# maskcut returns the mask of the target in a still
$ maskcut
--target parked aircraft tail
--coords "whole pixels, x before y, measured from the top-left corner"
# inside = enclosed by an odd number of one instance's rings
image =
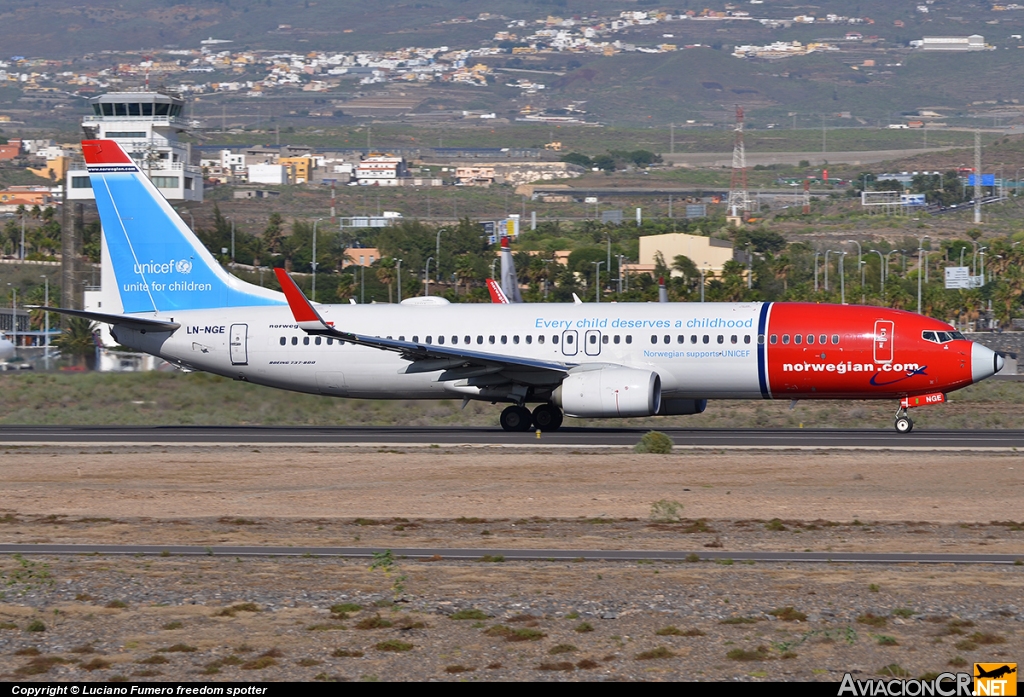
[[[82,143],[113,272],[124,310],[128,313],[286,304],[283,294],[244,282],[225,271],[174,210],[152,182],[117,142],[110,140],[89,140]]]

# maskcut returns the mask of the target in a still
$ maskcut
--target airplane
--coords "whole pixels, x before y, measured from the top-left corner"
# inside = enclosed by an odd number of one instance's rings
[[[702,414],[709,399],[850,399],[899,400],[894,425],[901,434],[913,430],[909,409],[944,402],[946,393],[983,380],[1003,368],[1003,358],[985,346],[967,340],[949,324],[909,312],[879,307],[776,302],[453,305],[439,297],[414,297],[392,305],[334,305],[309,302],[283,269],[276,271],[284,293],[248,284],[225,271],[123,149],[113,140],[87,140],[83,148],[103,228],[104,284],[116,284],[121,306],[112,313],[50,308],[54,311],[107,323],[119,344],[156,355],[184,369],[199,370],[271,387],[330,396],[375,399],[464,399],[508,404],[498,420],[505,431],[556,430],[566,415],[591,419]]]

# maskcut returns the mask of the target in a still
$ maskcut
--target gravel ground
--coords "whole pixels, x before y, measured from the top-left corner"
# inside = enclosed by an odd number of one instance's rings
[[[1016,661],[1024,654],[1024,566],[591,562],[509,562],[385,559],[374,570],[366,560],[287,558],[33,556],[0,558],[0,680],[108,680],[120,676],[135,680],[838,680],[849,670],[863,677],[905,671],[914,677],[990,660]],[[325,545],[720,550],[1024,552],[1024,524],[1019,522],[1020,469],[1016,455],[923,453],[693,453],[665,456],[577,452],[388,452],[289,448],[271,452],[217,448],[93,450],[7,449],[0,472],[0,541],[9,542]],[[650,504],[662,498],[683,503],[681,522],[653,522]]]

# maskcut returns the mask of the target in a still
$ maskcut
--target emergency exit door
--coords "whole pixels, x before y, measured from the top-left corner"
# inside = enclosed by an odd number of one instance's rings
[[[894,322],[889,320],[877,320],[875,324],[873,345],[874,361],[877,363],[893,363],[893,357]]]
[[[233,324],[230,328],[230,357],[232,365],[247,365],[247,324]]]

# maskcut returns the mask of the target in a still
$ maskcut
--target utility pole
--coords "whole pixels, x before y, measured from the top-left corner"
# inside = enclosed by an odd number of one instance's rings
[[[402,300],[401,275],[401,269],[402,259],[396,259],[397,265],[397,283],[398,303],[401,304]]]
[[[595,266],[595,301],[600,304],[600,266],[604,264],[604,261],[595,261],[597,262],[592,262]]]
[[[312,259],[311,263],[312,269],[312,287],[311,298],[314,303],[316,299],[316,281],[317,259],[317,227],[319,222],[324,218],[320,218],[314,221],[312,240]]]

